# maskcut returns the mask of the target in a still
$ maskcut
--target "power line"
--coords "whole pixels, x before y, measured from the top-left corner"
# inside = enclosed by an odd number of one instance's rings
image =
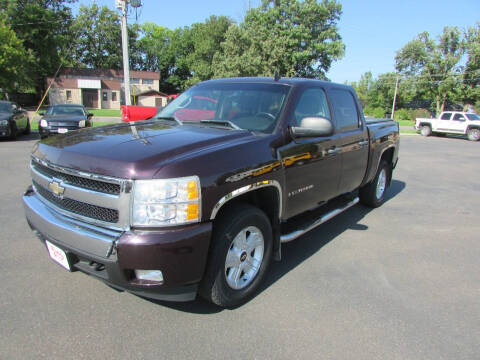
[[[69,21],[67,20],[53,20],[51,21],[41,21],[37,22],[21,23],[8,23],[7,21],[7,25],[12,26],[18,26],[37,25],[41,24],[58,23],[66,23]],[[73,18],[72,20],[74,20]]]

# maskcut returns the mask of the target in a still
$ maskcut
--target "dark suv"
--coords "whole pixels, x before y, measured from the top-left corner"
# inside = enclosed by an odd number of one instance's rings
[[[46,113],[40,113],[42,117],[39,123],[39,129],[40,137],[44,138],[52,134],[63,134],[73,130],[92,126],[91,119],[94,115],[92,113],[88,113],[86,109],[83,105],[69,104],[62,104],[60,105],[53,105],[48,107]]]

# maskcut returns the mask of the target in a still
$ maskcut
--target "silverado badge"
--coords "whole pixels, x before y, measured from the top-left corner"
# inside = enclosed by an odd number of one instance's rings
[[[48,187],[55,196],[60,197],[62,196],[65,190],[66,189],[59,184],[61,183],[53,179],[53,181],[49,183]]]

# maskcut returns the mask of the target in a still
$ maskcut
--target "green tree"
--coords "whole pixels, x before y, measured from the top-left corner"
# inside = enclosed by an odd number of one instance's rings
[[[161,76],[161,81],[167,79],[170,72],[174,65],[175,57],[171,50],[171,40],[173,31],[165,27],[157,25],[153,23],[148,22],[141,25],[140,30],[141,35],[137,45],[142,51],[142,69],[148,71],[153,71],[160,72]]]
[[[221,50],[221,44],[225,39],[228,28],[232,25],[232,21],[226,17],[222,16],[212,16],[203,23],[194,23],[191,28],[184,36],[188,36],[188,41],[193,51],[186,54],[186,66],[191,70],[191,77],[186,82],[185,86],[190,86],[198,82],[210,79],[214,76],[214,72],[212,66],[214,55]]]
[[[356,92],[360,102],[363,108],[366,108],[369,104],[369,99],[372,88],[375,83],[375,81],[371,72],[367,72],[362,74],[360,79],[358,83],[353,81],[350,85],[354,88]]]
[[[464,53],[464,49],[460,30],[455,27],[445,27],[443,33],[436,42],[430,38],[428,32],[423,32],[415,39],[406,44],[397,54],[395,59],[396,63],[396,69],[406,77],[414,80],[419,92],[431,98],[435,101],[437,115],[443,111],[447,100],[455,97],[455,91],[459,84],[459,63]]]
[[[71,55],[71,63],[75,66],[83,66],[91,68],[121,69],[123,64],[120,21],[119,14],[105,6],[100,7],[94,4],[89,7],[82,5],[71,27],[71,32],[73,35],[73,45]],[[141,56],[140,51],[136,43],[139,28],[136,24],[128,28],[129,39],[130,67],[135,69],[140,67]]]
[[[32,55],[32,61],[28,68],[29,76],[38,94],[44,90],[45,86],[45,78],[52,75],[64,58],[65,51],[70,45],[70,40],[69,31],[72,20],[71,10],[67,5],[77,0],[19,0],[15,1],[7,0],[0,0],[0,10],[7,18],[6,22],[15,32],[18,39],[22,40],[24,48]]]
[[[480,101],[480,22],[477,22],[476,26],[469,27],[465,33],[464,41],[466,56],[466,63],[462,70],[462,78],[461,76],[462,83],[459,88],[458,99],[464,106],[466,108],[470,105],[474,105]]]
[[[27,70],[28,70],[28,65],[33,60],[29,52],[26,51],[21,40],[17,38],[15,33],[6,23],[5,15],[0,14],[0,89],[4,94],[16,90],[20,87],[28,86],[30,83]]]
[[[240,26],[231,25],[226,34],[226,38],[221,47],[221,51],[216,53],[213,61],[215,77],[236,76],[272,76],[277,71],[282,76],[298,76],[316,78],[324,78],[333,61],[340,59],[344,53],[344,47],[337,29],[337,23],[341,14],[341,5],[334,0],[323,0],[319,3],[315,0],[263,0],[260,7],[248,11],[243,22]]]
[[[142,53],[142,69],[161,72],[161,89],[166,92],[180,91],[200,81],[207,80],[213,77],[212,63],[215,53],[219,51],[221,42],[225,39],[226,32],[232,21],[225,17],[212,16],[203,23],[195,23],[190,27],[178,28],[173,30],[147,22],[140,27],[142,35],[138,42],[138,46]]]

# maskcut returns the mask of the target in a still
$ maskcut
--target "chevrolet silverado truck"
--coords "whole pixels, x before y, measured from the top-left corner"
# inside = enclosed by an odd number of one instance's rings
[[[249,300],[265,277],[272,260],[281,260],[281,244],[297,238],[359,202],[374,208],[382,204],[398,159],[399,131],[397,123],[390,120],[366,121],[354,90],[349,86],[308,79],[237,78],[206,81],[194,86],[182,94],[152,120],[75,131],[38,142],[33,148],[30,162],[32,183],[23,196],[27,221],[33,231],[45,245],[50,257],[67,270],[84,272],[117,289],[159,300],[190,301],[198,295],[222,307],[235,307]],[[215,109],[203,109],[216,112],[207,119],[180,120],[174,115],[200,97],[215,100]]]
[[[480,141],[480,116],[476,114],[463,112],[451,111],[442,112],[438,119],[416,118],[415,129],[419,130],[423,136],[429,136],[433,134],[439,135],[454,134],[466,135],[469,140],[474,141]]]

